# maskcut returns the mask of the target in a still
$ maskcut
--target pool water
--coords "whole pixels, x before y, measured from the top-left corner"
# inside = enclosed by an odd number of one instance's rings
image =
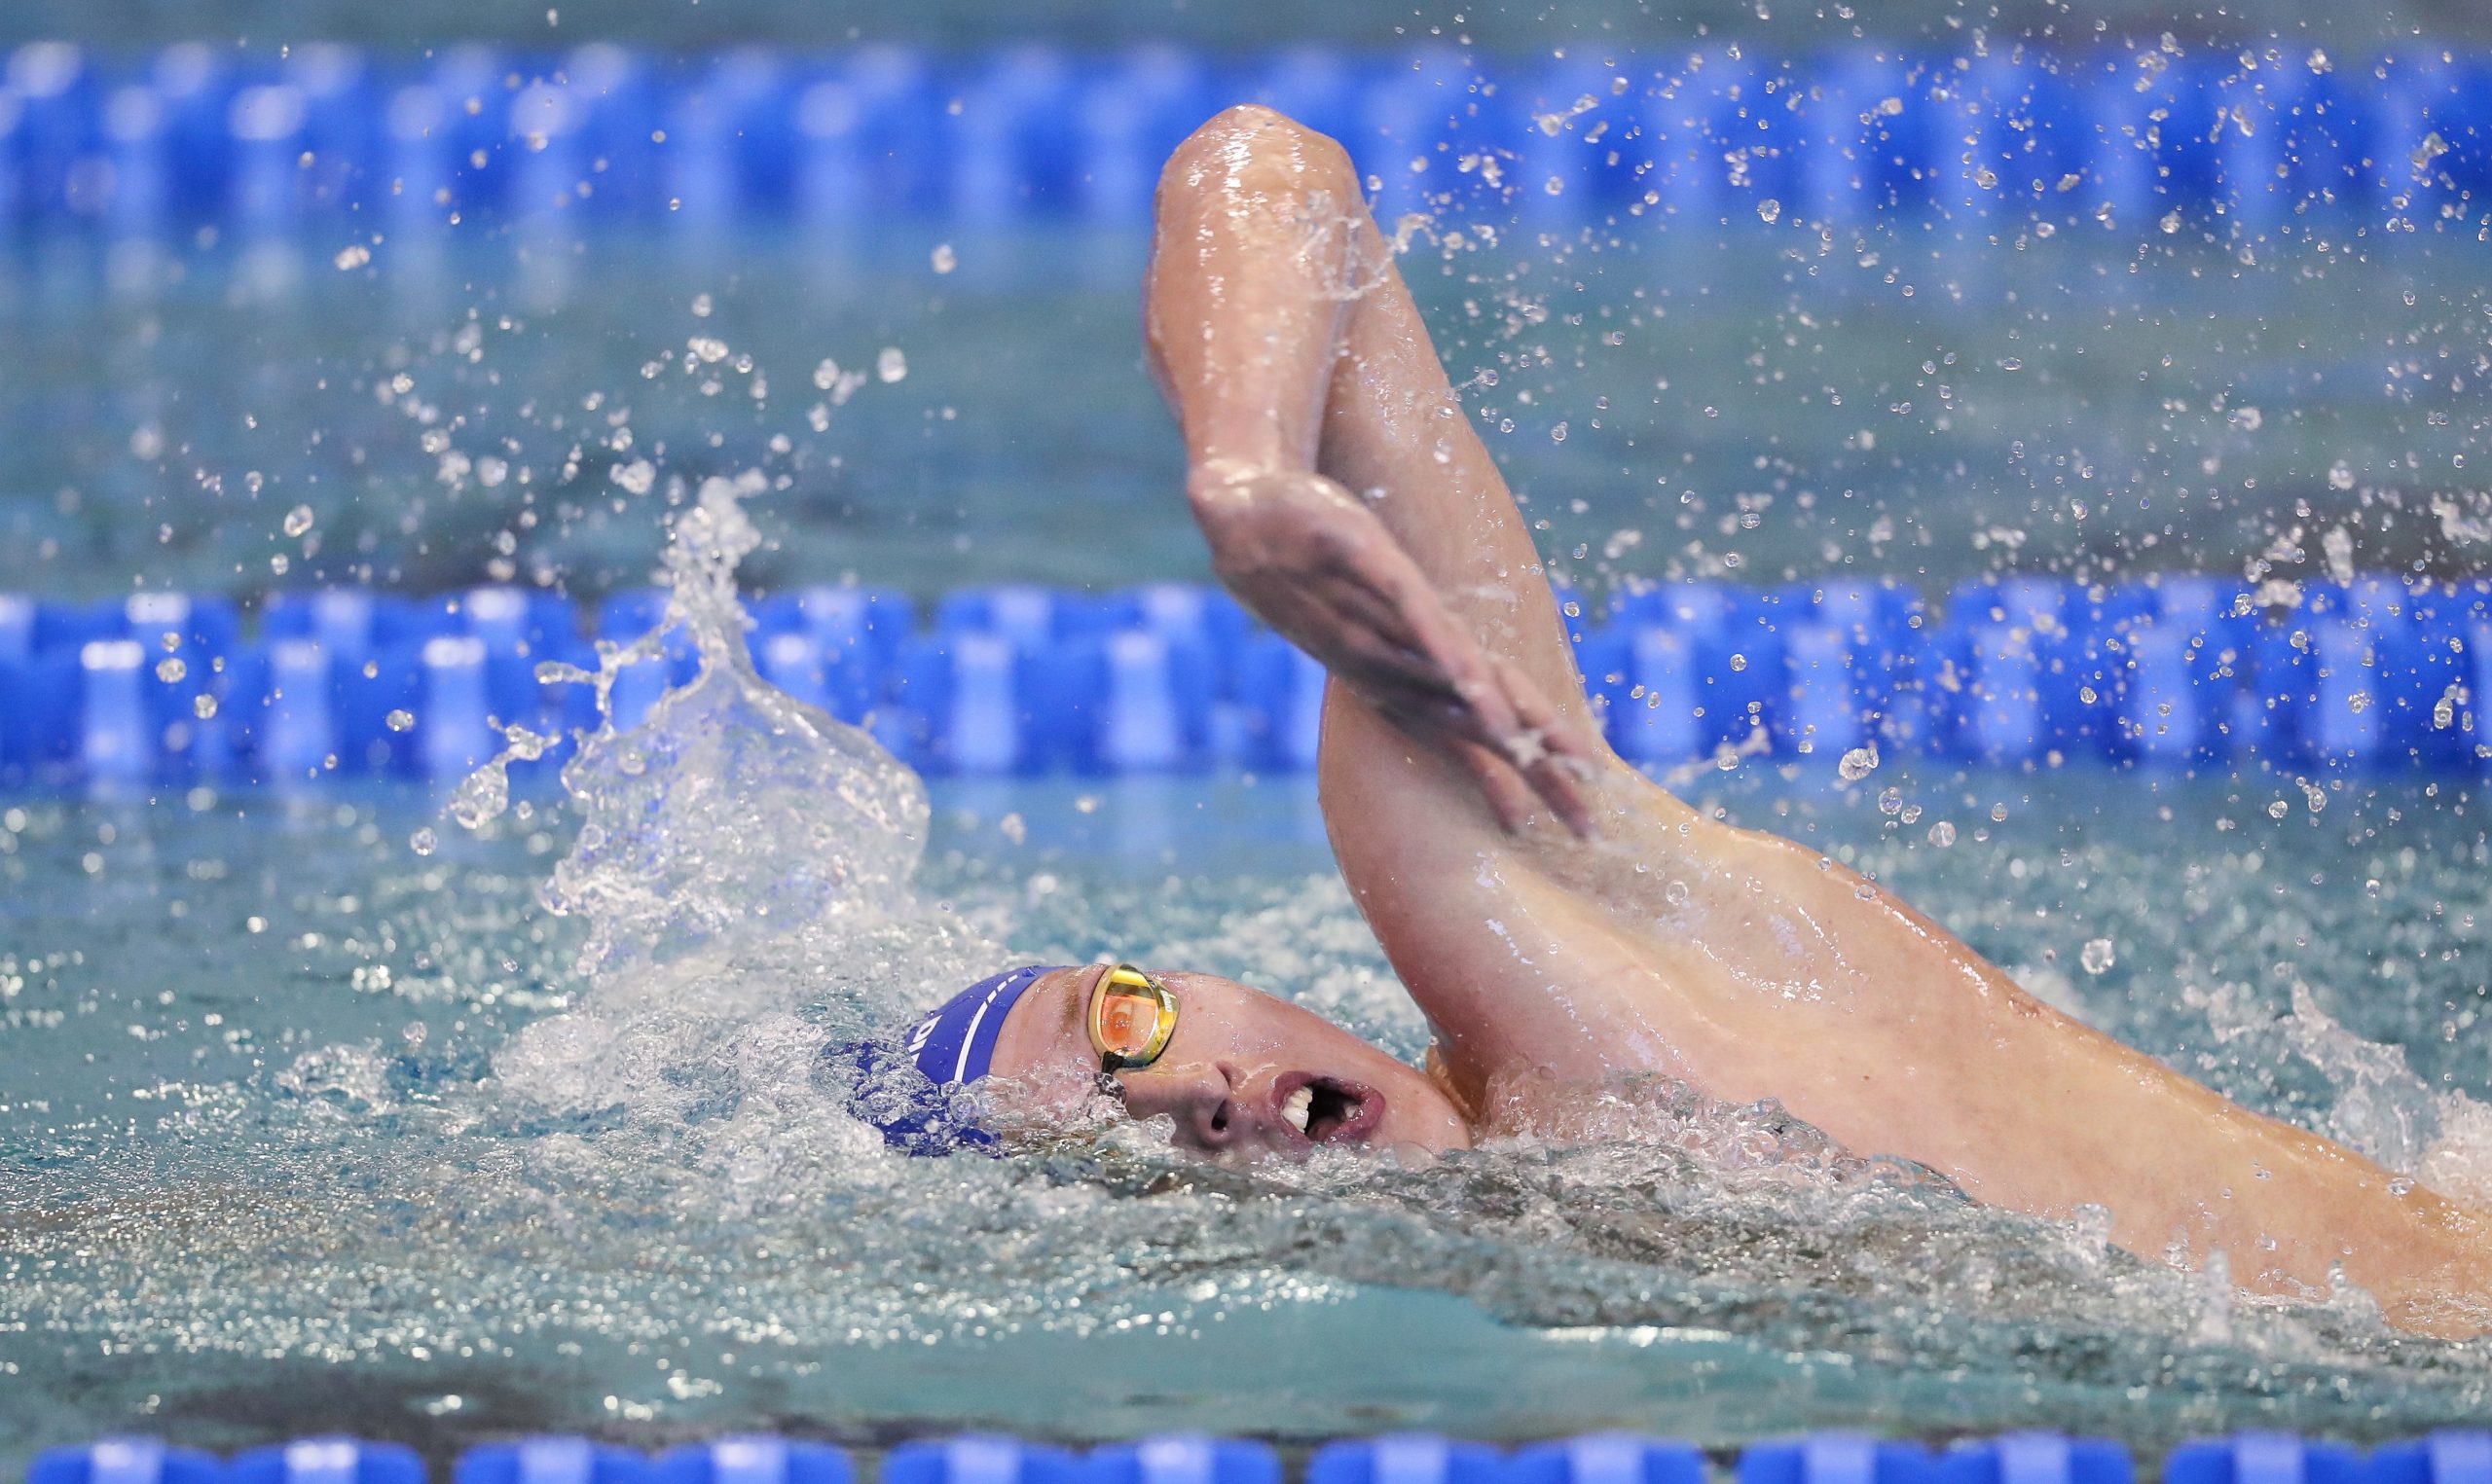
[[[647,580],[668,488],[616,479],[641,460],[670,477],[766,468],[772,540],[745,568],[759,589],[861,578],[930,597],[959,585],[1013,580],[1110,587],[1208,574],[1182,499],[1183,449],[1141,362],[1139,235],[1041,229],[978,235],[930,221],[867,241],[755,226],[714,241],[596,231],[551,246],[505,233],[392,246],[354,273],[329,267],[327,241],[166,246],[117,286],[93,242],[35,239],[0,252],[0,320],[17,354],[0,364],[0,590],[94,598],[145,588],[235,595],[355,582],[419,594],[501,582],[557,584],[581,601]],[[1838,244],[1683,222],[1608,239],[1489,254],[1420,236],[1402,261],[1448,366],[1563,578],[1596,597],[1621,580],[1888,576],[1930,592],[2009,567],[2097,582],[2174,568],[2314,579],[2337,570],[2478,574],[2492,516],[2464,474],[2487,396],[2481,379],[2382,375],[2376,345],[2462,346],[2479,310],[2472,246],[2423,237],[2356,254],[2299,240],[2262,245],[2252,263],[2189,236],[2036,239],[2010,253],[1898,227],[1858,229]],[[825,364],[865,380],[845,395],[816,385]],[[726,347],[720,363],[686,356],[696,340]]]
[[[1807,1426],[1929,1434],[2041,1425],[2158,1446],[2255,1424],[2370,1439],[2480,1418],[2492,1396],[2488,1352],[2388,1332],[2361,1295],[2287,1308],[2106,1248],[2100,1221],[2044,1222],[1983,1210],[1878,1150],[1838,1151],[1780,1112],[1631,1084],[1566,1145],[1515,1137],[1424,1170],[1339,1159],[1237,1174],[1198,1170],[1118,1123],[1040,1158],[902,1161],[848,1115],[819,1053],[1008,961],[1119,956],[1222,972],[1291,995],[1410,1057],[1423,1031],[1336,877],[1305,779],[919,780],[750,680],[733,638],[735,590],[861,577],[916,593],[1003,578],[1105,588],[1205,570],[1135,334],[1139,236],[970,233],[930,221],[830,243],[775,231],[397,241],[350,271],[328,240],[162,242],[134,255],[33,232],[0,249],[0,588],[65,597],[358,584],[414,592],[541,581],[586,601],[666,563],[715,666],[636,733],[594,737],[565,776],[459,786],[0,798],[0,1473],[41,1447],[133,1429],[223,1448],[331,1427],[450,1453],[469,1438],[553,1429],[649,1444],[754,1427],[871,1441],[980,1425],[1074,1442],[1179,1427],[1299,1439],[1409,1426],[1505,1440],[1626,1425],[1720,1445]],[[1884,575],[1932,589],[2008,568],[2092,582],[2172,567],[2290,579],[2392,570],[2476,576],[2492,525],[2463,467],[2482,421],[2473,223],[2274,238],[2142,223],[1817,229],[1793,214],[1747,224],[1536,237],[1511,219],[1419,235],[1404,266],[1557,570],[1594,596],[1625,582]],[[2484,826],[2472,777],[2248,771],[2230,778],[1884,767],[1848,785],[1775,760],[1732,757],[1672,786],[1849,861],[1949,925],[2038,995],[2252,1105],[2321,1130],[2454,1193],[2492,1199]]]
[[[1978,1209],[1911,1167],[1834,1149],[1770,1105],[1734,1109],[1663,1086],[1627,1087],[1576,1146],[1515,1139],[1421,1171],[1342,1158],[1237,1174],[1190,1167],[1124,1123],[1041,1159],[911,1161],[888,1153],[815,1076],[819,1049],[1008,959],[1124,955],[1269,985],[1411,1056],[1421,1028],[1335,876],[1303,780],[1030,780],[921,786],[846,730],[800,718],[722,660],[636,733],[592,740],[560,794],[402,791],[18,803],[3,815],[0,1286],[0,1467],[35,1447],[132,1427],[229,1447],[316,1423],[428,1445],[539,1428],[648,1441],[764,1426],[863,1440],[979,1425],[1070,1441],[1186,1427],[1296,1438],[1410,1425],[1503,1439],[1626,1424],[1720,1444],[1801,1426],[1858,1424],[1922,1435],[2039,1424],[2155,1445],[2259,1422],[2365,1438],[2479,1417],[2492,1384],[2483,1350],[2393,1334],[2358,1293],[2316,1308],[2238,1304],[2224,1284],[2107,1250],[2097,1221],[2044,1222]],[[2322,1129],[2455,1191],[2492,1191],[2492,1065],[2474,1027],[2488,975],[2476,802],[2454,780],[2126,780],[2087,772],[1877,774],[1847,787],[1759,762],[1681,781],[1696,798],[1845,857],[1953,927],[2039,994],[2250,1104]],[[746,528],[722,481],[676,527],[685,614],[715,647]]]

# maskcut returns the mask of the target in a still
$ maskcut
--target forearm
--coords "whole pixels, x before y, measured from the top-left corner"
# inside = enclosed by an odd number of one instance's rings
[[[1337,145],[1258,108],[1235,108],[1205,125],[1171,158],[1160,179],[1153,260],[1146,290],[1146,335],[1154,369],[1177,415],[1194,468],[1228,460],[1254,468],[1307,472],[1315,467],[1322,413],[1349,301],[1343,287],[1374,233],[1361,208],[1349,163]]]

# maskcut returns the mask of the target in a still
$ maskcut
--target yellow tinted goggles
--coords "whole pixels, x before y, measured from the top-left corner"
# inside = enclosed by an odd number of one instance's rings
[[[1106,1072],[1149,1067],[1164,1053],[1176,1027],[1180,1007],[1172,992],[1154,976],[1129,964],[1116,963],[1101,977],[1091,992],[1087,1021],[1090,1039]]]

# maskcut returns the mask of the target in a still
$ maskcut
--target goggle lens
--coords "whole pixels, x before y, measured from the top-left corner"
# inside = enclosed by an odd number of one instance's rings
[[[1120,965],[1104,977],[1094,995],[1089,1018],[1093,1044],[1102,1056],[1128,1069],[1147,1066],[1163,1052],[1173,1032],[1177,1012],[1175,999],[1164,987],[1136,969]]]

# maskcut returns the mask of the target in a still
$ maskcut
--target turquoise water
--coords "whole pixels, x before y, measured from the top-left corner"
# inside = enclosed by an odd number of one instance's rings
[[[2388,1333],[2356,1294],[2323,1310],[2263,1306],[2107,1249],[2096,1231],[1987,1213],[1870,1151],[1837,1152],[1783,1115],[1645,1087],[1584,1147],[1507,1142],[1422,1172],[1334,1162],[1238,1176],[1181,1166],[1129,1127],[1038,1160],[898,1162],[814,1080],[818,1049],[1010,959],[1122,956],[1220,971],[1295,995],[1410,1056],[1421,1029],[1336,878],[1302,779],[916,784],[756,693],[722,683],[678,701],[645,737],[605,739],[568,798],[539,778],[515,809],[404,791],[0,799],[0,1471],[41,1446],[133,1427],[218,1447],[333,1427],[427,1447],[542,1428],[652,1443],[757,1426],[868,1441],[983,1424],[1074,1442],[1181,1426],[1299,1439],[1409,1425],[1503,1439],[1624,1424],[1722,1444],[1799,1427],[1858,1424],[1910,1434],[2053,1425],[2155,1446],[2254,1423],[2368,1438],[2480,1418],[2492,1392],[2484,1350]],[[1140,241],[892,232],[883,242],[464,240],[337,271],[327,242],[193,243],[145,259],[30,238],[0,261],[0,588],[92,597],[145,584],[238,594],[327,581],[430,591],[485,580],[558,583],[585,597],[646,580],[669,524],[727,516],[703,481],[744,476],[763,541],[740,568],[748,587],[861,576],[917,590],[1001,578],[1109,585],[1203,571],[1133,329]],[[2472,225],[2393,243],[2123,238],[1683,235],[1631,243],[1509,240],[1495,257],[1428,240],[1405,265],[1558,566],[1576,581],[1890,573],[1930,587],[2005,567],[2091,579],[2161,568],[2480,572],[2486,514],[2463,468],[2483,413]],[[2492,1195],[2484,831],[2472,778],[1899,772],[1838,788],[1821,770],[1752,760],[1679,786],[1870,871],[2054,1002],[2215,1085],[2462,1194]],[[712,529],[705,620],[720,633],[728,555]],[[871,379],[832,407],[823,362]]]
[[[1182,498],[1182,448],[1140,361],[1140,237],[1040,231],[986,236],[908,222],[870,241],[783,233],[605,235],[547,243],[509,234],[390,245],[353,273],[333,268],[331,241],[189,244],[116,271],[93,240],[32,241],[0,256],[0,322],[16,353],[0,366],[0,590],[98,597],[145,586],[236,595],[354,581],[421,594],[499,581],[557,583],[583,599],[643,583],[658,555],[666,484],[634,491],[613,476],[643,457],[683,478],[759,467],[776,480],[749,587],[863,578],[928,595],[1002,580],[1111,586],[1208,574]],[[2239,251],[2183,235],[2032,237],[2010,252],[1904,228],[1859,231],[1835,253],[1812,232],[1766,233],[1754,222],[1488,254],[1420,238],[1404,263],[1448,367],[1563,576],[1596,597],[1617,579],[1891,576],[1929,591],[2010,567],[2101,581],[2178,567],[2318,578],[2334,569],[2478,574],[2492,519],[2467,479],[2488,384],[2464,367],[2483,307],[2474,242],[2455,228],[2362,246],[2293,239]],[[715,376],[682,369],[695,338],[732,347]],[[842,398],[815,384],[824,361],[868,380]],[[283,532],[298,506],[314,517],[311,540]]]
[[[883,1160],[799,1090],[818,1032],[858,979],[909,979],[907,962],[825,964],[816,983],[762,984],[788,965],[685,970],[583,1063],[600,1095],[558,1108],[512,1060],[515,1031],[617,993],[573,968],[584,927],[540,906],[537,884],[571,842],[555,808],[474,838],[440,820],[437,800],[407,794],[18,805],[6,814],[1,1295],[1,1467],[37,1446],[133,1426],[227,1446],[316,1422],[432,1446],[521,1429],[583,1430],[641,1440],[776,1425],[864,1440],[980,1423],[1069,1440],[1194,1426],[1295,1438],[1407,1425],[1503,1438],[1626,1423],[1723,1443],[1797,1426],[1860,1423],[1917,1434],[2036,1424],[2104,1431],[2146,1446],[2253,1422],[2374,1437],[2479,1416],[2489,1384],[2481,1349],[2391,1336],[2359,1311],[2254,1310],[2104,1249],[2083,1231],[1995,1214],[1818,1150],[1769,1116],[1653,1098],[1618,1142],[1572,1152],[1511,1146],[1421,1174],[1331,1165],[1260,1176],[1204,1174],[1136,1146],[1033,1162]],[[2274,789],[2042,775],[1909,778],[1836,793],[1764,773],[1707,786],[1732,813],[1845,851],[2051,998],[2269,1110],[2481,1178],[2457,1122],[2492,1085],[2474,1019],[2488,976],[2474,806],[2445,785],[2387,782],[2268,816]],[[1305,784],[1029,782],[937,792],[924,910],[1040,958],[1115,951],[1230,973],[1300,995],[1409,1053],[1418,1027],[1333,876]],[[2402,1044],[2412,1074],[2366,1065],[2346,1032]],[[2095,939],[2116,950],[2100,974],[2082,966]]]

